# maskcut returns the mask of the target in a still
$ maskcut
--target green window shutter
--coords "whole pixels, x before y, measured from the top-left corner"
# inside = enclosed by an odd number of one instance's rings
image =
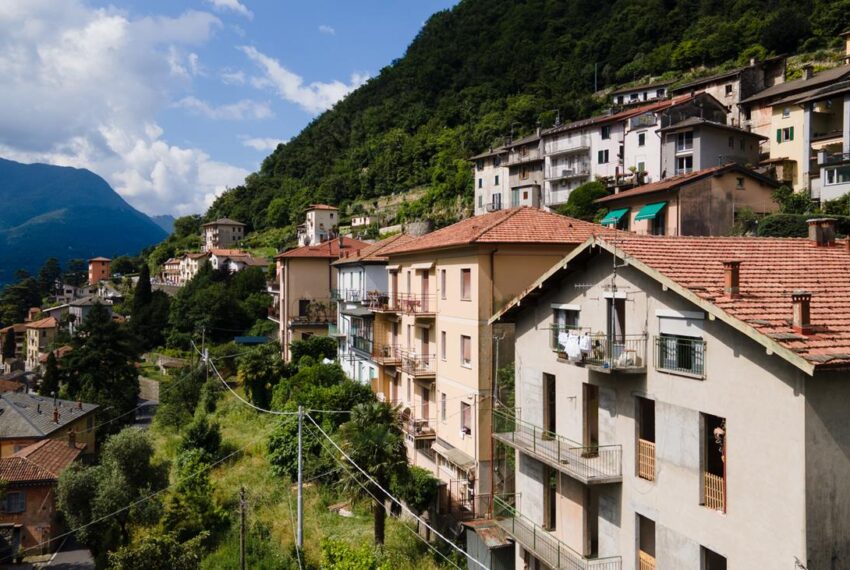
[[[781,129],[777,129],[776,132],[776,139],[777,143],[781,143]]]
[[[792,141],[794,140],[794,128],[792,125],[789,130],[789,140]]]

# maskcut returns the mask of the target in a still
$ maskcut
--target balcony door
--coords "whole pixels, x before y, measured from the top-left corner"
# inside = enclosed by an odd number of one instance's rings
[[[393,270],[390,274],[390,307],[396,307],[397,305],[396,299],[397,300],[399,296],[398,285],[399,287],[398,278],[398,272]]]
[[[626,326],[625,319],[625,298],[609,298],[607,310],[607,334],[609,341],[615,344],[620,344],[624,343]]]
[[[430,412],[429,408],[430,396],[430,389],[422,387],[421,392],[421,415],[420,419],[426,420],[430,420]]]
[[[428,362],[429,355],[430,335],[430,329],[426,328],[422,328],[420,337],[421,341],[420,348],[420,352],[424,363]]]
[[[428,293],[430,289],[429,286],[429,272],[426,270],[421,273],[421,308],[423,312],[429,312],[429,308]]]
[[[556,391],[555,376],[551,374],[543,373],[543,400],[544,404],[543,409],[543,426],[546,431],[552,434],[556,433]]]
[[[584,418],[583,433],[583,444],[586,449],[585,454],[590,455],[595,453],[594,449],[599,447],[599,424],[598,419],[599,397],[599,390],[598,386],[584,383],[583,386]]]

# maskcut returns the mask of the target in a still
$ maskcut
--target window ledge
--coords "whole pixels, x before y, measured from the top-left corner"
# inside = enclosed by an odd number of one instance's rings
[[[666,374],[674,376],[679,376],[692,379],[701,380],[705,380],[705,374],[687,373],[689,372],[667,369],[665,369],[660,367],[656,367],[656,371]]]

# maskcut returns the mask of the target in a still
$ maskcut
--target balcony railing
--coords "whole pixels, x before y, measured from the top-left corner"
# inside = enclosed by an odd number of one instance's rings
[[[403,419],[402,425],[405,432],[410,436],[416,439],[432,438],[436,437],[435,423],[428,419],[417,419],[411,418]]]
[[[656,369],[700,377],[705,377],[705,352],[706,342],[702,339],[669,335],[655,336],[655,365]]]
[[[590,175],[590,167],[589,163],[580,163],[576,164],[559,166],[558,165],[547,168],[545,176],[547,180],[552,180],[574,178],[585,177]]]
[[[503,410],[494,410],[493,415],[493,437],[498,440],[540,461],[585,484],[602,484],[622,481],[622,450],[621,445],[585,446],[569,440],[559,435],[518,419],[515,415]]]
[[[435,376],[436,355],[421,355],[411,352],[402,352],[401,365],[403,372],[418,377]]]
[[[361,289],[334,289],[331,296],[333,300],[350,303],[355,303],[362,302],[366,297]]]
[[[655,481],[656,464],[655,447],[655,443],[642,439],[638,439],[638,477],[651,481]]]
[[[371,355],[373,351],[373,340],[355,334],[352,338],[352,347],[357,350],[364,352]]]
[[[725,483],[723,477],[705,471],[704,474],[704,505],[708,508],[720,511],[725,513]]]
[[[337,309],[336,302],[331,299],[303,299],[299,301],[299,314],[290,317],[290,324],[315,324],[336,323],[337,315]]]
[[[280,320],[280,316],[279,305],[275,304],[271,304],[273,305],[268,306],[267,311],[268,317],[273,320],[278,321]]]
[[[381,345],[374,345],[372,355],[376,363],[382,365],[396,365],[401,362],[402,352],[399,345],[391,344],[385,344]]]
[[[393,294],[376,294],[368,300],[369,307],[374,311],[379,312],[403,312],[409,314],[429,315],[435,313],[436,309],[436,299],[434,295],[429,294],[407,293],[395,293]]]
[[[850,152],[845,152],[843,153],[823,153],[821,159],[820,164],[825,165],[836,164],[840,164],[850,162]]]
[[[580,570],[619,570],[623,567],[621,557],[589,558],[582,555],[558,539],[555,535],[539,526],[523,515],[507,500],[497,495],[494,499],[494,517],[498,525],[528,551],[551,568],[557,569]]]
[[[580,136],[578,137],[572,137],[565,139],[555,139],[545,144],[545,150],[546,154],[556,154],[583,151],[589,150],[590,146],[590,136]]]
[[[585,329],[568,326],[564,327],[552,326],[550,334],[550,346],[560,357],[578,365],[584,365],[598,371],[607,372],[617,371],[629,373],[642,373],[646,371],[646,350],[647,338],[645,334],[608,336],[600,333],[592,334]],[[575,339],[568,338],[572,332]],[[571,346],[572,341],[578,344]]]
[[[500,202],[491,202],[487,204],[486,203],[485,208],[487,212],[493,212],[498,211],[502,209],[502,203]]]

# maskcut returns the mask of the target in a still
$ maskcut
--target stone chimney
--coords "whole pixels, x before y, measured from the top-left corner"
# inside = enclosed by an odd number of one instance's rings
[[[813,218],[807,220],[808,228],[808,235],[810,240],[820,247],[835,245],[835,230],[836,218]]]
[[[812,64],[807,64],[802,67],[803,73],[803,78],[804,80],[808,80],[814,77],[814,68]]]
[[[738,260],[729,260],[723,261],[724,275],[724,293],[730,298],[740,298],[740,266],[741,262]]]
[[[55,406],[53,412],[53,422],[57,424],[59,423],[60,416],[59,409],[59,408]]]
[[[68,444],[70,448],[75,448],[76,446],[76,433],[74,429],[69,429],[68,432]]]
[[[813,334],[810,316],[810,309],[812,294],[806,291],[794,291],[791,295],[793,311],[792,322],[792,327],[795,332],[805,335]]]

